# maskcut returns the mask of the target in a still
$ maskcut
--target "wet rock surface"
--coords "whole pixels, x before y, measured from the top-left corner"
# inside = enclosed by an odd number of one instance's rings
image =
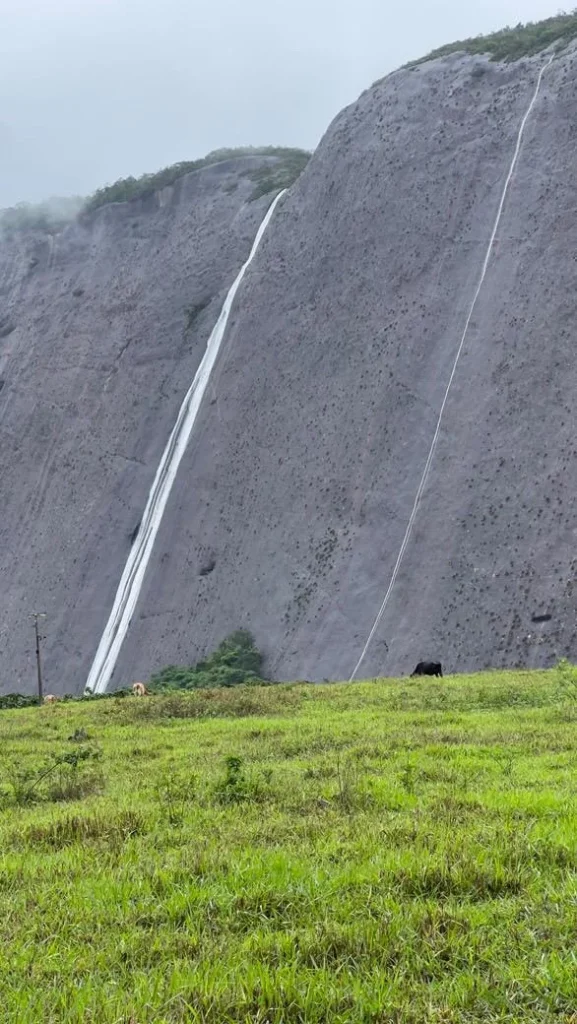
[[[544,57],[502,66],[480,57],[454,56],[396,73],[372,88],[336,119],[301,178],[282,202],[243,283],[194,435],[182,463],[113,682],[117,686],[171,663],[193,663],[237,627],[250,627],[276,678],[347,678],[357,661],[387,588],[425,464],[440,407],[484,259],[519,129]],[[82,689],[165,442],[227,290],[245,257],[270,198],[245,206],[252,185],[222,169],[190,176],[149,203],[111,206],[53,239],[31,240],[0,254],[0,321],[17,325],[0,343],[0,543],[1,687],[29,691],[34,681],[29,610],[47,610],[46,671],[51,691]],[[442,660],[444,672],[505,665],[544,665],[575,654],[576,451],[574,406],[577,261],[575,256],[576,58],[570,49],[548,69],[529,123],[488,271],[447,404],[434,463],[392,598],[360,674],[409,673],[420,658]]]

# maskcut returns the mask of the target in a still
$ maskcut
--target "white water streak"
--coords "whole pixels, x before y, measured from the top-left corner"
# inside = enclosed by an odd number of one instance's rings
[[[276,198],[270,207],[258,231],[250,254],[229,291],[217,322],[208,341],[205,354],[192,383],[183,401],[176,422],[164,451],[151,489],[138,532],[133,544],[122,575],[110,615],[99,644],[86,684],[93,693],[105,692],[110,681],[137,602],[155,541],[177,472],[191,435],[209,379],[219,352],[235,296],[247,269],[254,257],[278,203],[284,194],[284,190]]]
[[[541,68],[533,96],[521,123],[513,157],[503,191],[492,233],[489,242],[480,277],[468,315],[441,406],[434,435],[419,486],[417,490],[412,510],[389,585],[370,633],[357,663],[348,681],[353,680],[360,668],[381,621],[391,596],[410,537],[434,456],[440,431],[443,415],[475,308],[484,282],[497,233],[501,220],[505,202],[519,156],[525,127],[537,100],[543,76],[553,61],[553,54],[547,63]]]

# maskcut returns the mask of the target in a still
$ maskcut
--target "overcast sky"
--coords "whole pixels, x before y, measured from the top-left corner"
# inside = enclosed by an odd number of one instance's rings
[[[120,177],[152,171],[182,159],[194,159],[217,147],[247,144],[284,144],[314,148],[334,115],[376,79],[401,64],[445,42],[558,13],[558,3],[545,0],[355,0],[0,0],[0,208],[21,201],[36,201],[52,195],[85,194]]]

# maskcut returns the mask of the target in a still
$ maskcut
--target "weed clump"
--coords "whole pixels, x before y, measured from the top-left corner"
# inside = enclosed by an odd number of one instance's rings
[[[85,796],[102,790],[104,784],[102,772],[100,768],[101,752],[95,749],[83,747],[79,747],[59,755],[52,755],[42,766],[22,767],[15,764],[9,767],[3,787],[3,806],[23,806],[40,801],[49,801],[54,802],[80,799]]]
[[[184,822],[187,805],[196,799],[198,779],[195,773],[191,773],[184,777],[177,774],[172,768],[162,774],[156,786],[155,791],[158,804],[160,808],[162,817],[172,826],[181,826]]]
[[[242,761],[239,757],[231,756],[226,759],[225,766],[225,775],[217,784],[215,788],[215,794],[220,803],[237,803],[246,799],[248,787]]]
[[[228,756],[225,760],[225,772],[223,777],[219,779],[214,788],[214,795],[217,802],[224,805],[236,804],[246,801],[251,801],[261,802],[266,796],[271,782],[272,770],[266,770],[259,776],[251,776],[247,774],[242,758],[235,756]]]
[[[40,703],[38,697],[14,693],[0,696],[0,710],[23,708],[35,706]]]
[[[74,815],[44,824],[33,824],[20,831],[14,833],[12,837],[12,845],[17,846],[33,845],[58,850],[78,843],[101,842],[114,848],[136,835],[142,835],[145,831],[144,818],[135,810],[126,810],[112,817],[102,814],[86,816]]]

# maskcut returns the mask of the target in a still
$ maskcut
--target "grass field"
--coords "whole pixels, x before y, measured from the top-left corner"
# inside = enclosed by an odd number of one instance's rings
[[[106,1024],[383,1022],[422,1024],[477,1021],[577,1023],[577,692],[569,671],[510,672],[437,680],[376,681],[359,685],[254,687],[1,712],[0,913],[0,1019],[3,1024]]]

